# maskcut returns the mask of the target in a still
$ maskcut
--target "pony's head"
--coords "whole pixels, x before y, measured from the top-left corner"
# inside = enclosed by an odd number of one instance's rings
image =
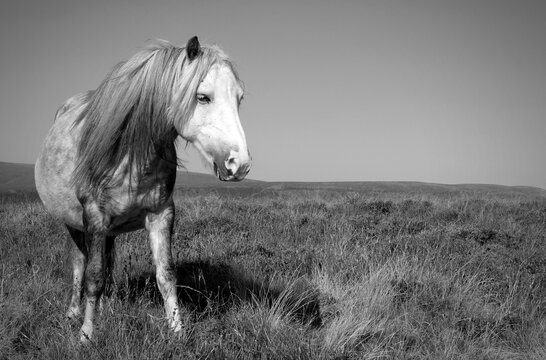
[[[173,104],[178,104],[170,108],[174,121],[174,126],[181,137],[194,145],[204,159],[213,167],[217,177],[221,180],[228,181],[242,180],[250,170],[251,160],[244,133],[239,117],[239,107],[243,97],[243,88],[233,65],[225,54],[217,46],[201,46],[196,36],[188,41],[185,48],[186,58],[180,79],[180,86],[173,93]]]
[[[114,170],[126,163],[129,175],[142,173],[154,157],[171,160],[174,141],[178,135],[194,145],[216,173],[219,179],[225,181],[242,180],[247,174],[251,165],[251,160],[239,118],[239,107],[243,94],[242,86],[231,62],[225,53],[216,46],[201,46],[196,36],[188,41],[186,48],[176,47],[165,41],[159,40],[127,60],[118,64],[95,91],[86,94],[86,106],[74,124],[79,124],[85,119],[78,151],[79,160],[72,179],[74,184],[86,183],[96,192],[110,184]]]

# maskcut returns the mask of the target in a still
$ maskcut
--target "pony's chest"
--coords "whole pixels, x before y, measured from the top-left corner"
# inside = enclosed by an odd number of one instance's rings
[[[147,214],[157,212],[164,208],[168,203],[172,202],[172,192],[177,169],[170,164],[159,161],[160,162],[152,164],[154,171],[128,176],[125,167],[121,166],[114,172],[109,185],[98,196],[93,197],[91,192],[80,194],[79,198],[86,199],[81,204],[88,210],[83,212],[88,224],[92,224],[94,230],[100,229],[112,234],[117,234],[140,229],[144,227]]]
[[[137,230],[144,227],[146,215],[150,212],[154,212],[163,207],[170,197],[161,196],[163,192],[159,191],[149,191],[143,194],[129,194],[128,192],[116,194],[115,198],[104,208],[109,218],[109,230],[113,233],[119,233]]]
[[[150,202],[142,201],[129,201],[128,198],[126,202],[117,201],[112,203],[105,209],[109,219],[109,232],[114,233],[120,233],[132,231],[144,228],[146,215],[151,211],[152,211],[159,205],[158,201]]]

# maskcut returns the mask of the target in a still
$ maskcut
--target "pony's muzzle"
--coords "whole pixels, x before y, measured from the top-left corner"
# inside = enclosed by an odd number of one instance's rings
[[[220,180],[225,181],[239,181],[244,179],[250,170],[251,166],[251,158],[249,152],[244,157],[232,152],[228,158],[219,166],[215,161],[214,168],[216,175]]]

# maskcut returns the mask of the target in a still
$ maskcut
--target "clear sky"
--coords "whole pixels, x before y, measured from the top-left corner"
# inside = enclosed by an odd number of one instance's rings
[[[133,55],[148,39],[162,38],[183,46],[191,35],[198,35],[202,43],[218,43],[234,60],[247,89],[240,116],[255,163],[249,177],[262,180],[327,181],[418,181],[448,183],[487,183],[546,187],[546,0],[467,0],[243,1],[147,1],[3,0],[0,16],[0,161],[33,163],[58,106],[73,94],[96,87],[114,64]],[[205,171],[194,151],[180,152],[190,171]]]

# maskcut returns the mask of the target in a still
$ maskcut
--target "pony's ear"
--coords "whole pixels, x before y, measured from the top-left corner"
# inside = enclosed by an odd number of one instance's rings
[[[198,55],[200,51],[200,44],[198,39],[197,36],[193,36],[192,38],[188,40],[188,42],[186,46],[186,50],[187,56],[190,61],[194,60]]]

